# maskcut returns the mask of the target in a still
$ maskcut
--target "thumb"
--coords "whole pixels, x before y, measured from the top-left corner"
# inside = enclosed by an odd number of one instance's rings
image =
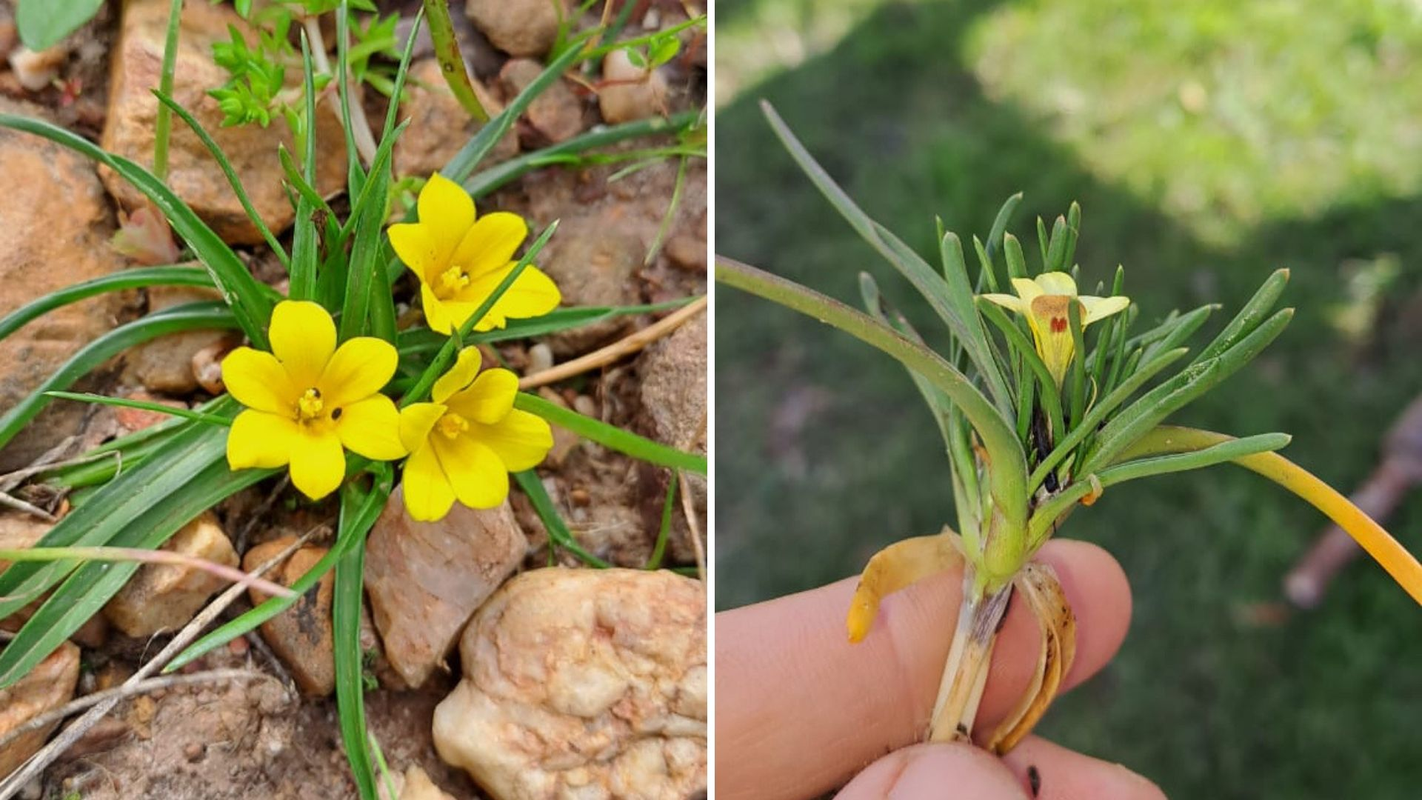
[[[967,744],[921,744],[901,749],[879,759],[857,775],[837,796],[837,800],[955,800],[1028,800],[1029,796],[1023,785],[1001,761],[984,751]]]

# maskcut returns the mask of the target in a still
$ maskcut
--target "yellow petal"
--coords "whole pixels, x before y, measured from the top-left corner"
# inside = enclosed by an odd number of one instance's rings
[[[400,223],[389,226],[388,233],[391,245],[397,255],[406,266],[411,269],[422,282],[434,279],[446,266],[440,259],[439,248],[427,227],[420,224]]]
[[[1010,295],[992,293],[994,294],[983,294],[981,297],[994,303],[1007,308],[1012,311],[1019,314],[1025,314],[1027,310],[1025,302],[1018,297]]]
[[[226,451],[229,467],[234,470],[249,468],[276,468],[288,464],[290,451],[300,434],[299,428],[293,418],[249,409],[238,414],[229,430]]]
[[[431,392],[431,398],[437,403],[443,403],[452,395],[466,388],[474,381],[481,364],[481,356],[477,347],[469,346],[460,350],[455,365],[434,382]]]
[[[1042,273],[1034,280],[1043,294],[1054,295],[1076,296],[1078,292],[1076,284],[1069,273],[1058,271]]]
[[[491,369],[484,372],[466,389],[448,398],[447,404],[453,411],[471,422],[494,424],[503,419],[511,410],[518,387],[518,376],[506,369]]]
[[[540,316],[556,308],[561,301],[561,294],[551,278],[535,267],[529,266],[523,270],[513,284],[499,299],[486,316],[474,326],[474,330],[481,332],[504,327],[508,318],[527,318]],[[472,300],[479,302],[490,296],[516,264],[510,263],[505,267],[475,278],[467,288],[460,293],[458,299],[462,301]]]
[[[494,450],[510,472],[518,472],[533,468],[543,460],[553,443],[553,438],[549,424],[538,416],[515,408],[496,425],[471,423],[468,435]]]
[[[344,447],[360,455],[376,460],[394,460],[405,456],[410,451],[403,444],[399,436],[400,414],[392,400],[384,395],[376,394],[363,400],[344,406],[336,422],[336,432]]]
[[[279,414],[294,413],[295,404],[300,393],[293,386],[284,367],[273,354],[246,347],[238,347],[225,357],[221,365],[223,383],[233,398],[248,408]]]
[[[431,329],[439,333],[447,335],[451,333],[455,324],[445,303],[437,298],[427,284],[421,283],[421,294],[422,306],[427,323]]]
[[[1011,282],[1014,290],[1024,304],[1030,304],[1031,301],[1042,294],[1042,290],[1035,281],[1023,278],[1012,278]]]
[[[435,403],[414,403],[400,410],[398,424],[398,437],[405,449],[413,453],[423,446],[429,435],[430,431],[447,410],[446,406]]]
[[[270,329],[272,352],[282,363],[298,391],[315,386],[336,346],[336,329],[330,314],[319,304],[307,301],[282,301],[274,308]]]
[[[475,221],[475,206],[468,193],[457,184],[436,173],[430,177],[418,197],[418,216],[420,224],[425,227],[436,248],[441,263],[447,262]]]
[[[328,412],[378,393],[389,381],[396,369],[398,358],[397,350],[390,343],[374,337],[356,337],[345,342],[333,353],[317,384]]]
[[[1103,298],[1092,296],[1081,296],[1077,299],[1082,303],[1084,311],[1082,322],[1083,328],[1090,324],[1120,312],[1127,308],[1130,303],[1129,298],[1122,296]]]
[[[1072,298],[1060,295],[1043,295],[1031,301],[1029,323],[1033,332],[1038,353],[1059,387],[1075,353],[1075,344],[1070,328],[1068,304],[1076,301]]]
[[[494,212],[481,217],[466,233],[452,256],[452,263],[462,266],[469,275],[477,277],[506,265],[527,235],[527,223],[518,215],[506,212]]]
[[[318,431],[303,427],[299,438],[291,449],[290,473],[293,485],[311,499],[318,500],[328,495],[340,486],[345,474],[346,462],[340,438],[333,430]]]
[[[508,473],[503,462],[492,449],[466,435],[453,437],[437,436],[432,438],[433,448],[459,502],[472,508],[481,509],[492,508],[502,503],[507,496],[509,486]]]
[[[433,447],[427,444],[414,451],[406,463],[404,470],[401,489],[407,511],[415,521],[434,521],[442,518],[447,514],[455,499],[454,491],[440,466]]]

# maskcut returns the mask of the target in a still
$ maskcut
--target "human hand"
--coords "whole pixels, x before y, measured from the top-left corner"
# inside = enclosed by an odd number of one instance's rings
[[[965,744],[917,744],[926,728],[961,599],[961,573],[954,571],[930,578],[884,600],[874,629],[861,644],[849,645],[843,620],[856,584],[854,579],[716,615],[716,769],[718,798],[780,800],[814,797],[849,782],[838,796],[847,800],[874,800],[878,798],[1000,800],[1037,797],[1043,800],[1156,800],[1164,796],[1152,783],[1122,767],[1067,750],[1032,736],[1001,759]],[[1087,543],[1056,540],[1043,547],[1038,557],[1054,567],[1077,617],[1077,652],[1062,689],[1077,685],[1103,667],[1116,652],[1128,628],[1131,604],[1128,584],[1120,567],[1106,551]],[[978,719],[982,730],[995,726],[1026,691],[1037,660],[1040,639],[1037,624],[1024,604],[1013,602],[1000,633]]]

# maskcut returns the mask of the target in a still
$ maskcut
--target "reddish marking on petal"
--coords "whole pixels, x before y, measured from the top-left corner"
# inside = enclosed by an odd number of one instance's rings
[[[1052,317],[1050,323],[1052,333],[1062,333],[1067,331],[1068,327],[1068,319],[1061,317]]]

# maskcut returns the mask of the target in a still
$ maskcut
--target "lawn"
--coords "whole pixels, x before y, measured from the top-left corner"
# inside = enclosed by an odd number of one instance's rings
[[[769,98],[835,178],[871,213],[925,254],[933,251],[933,215],[959,233],[984,235],[1004,197],[1027,192],[1012,228],[1027,243],[1037,214],[1052,218],[1075,199],[1085,208],[1078,260],[1090,286],[1121,263],[1146,320],[1218,299],[1226,307],[1205,332],[1217,329],[1273,268],[1293,269],[1284,302],[1299,309],[1291,328],[1254,364],[1181,416],[1181,422],[1238,434],[1285,431],[1296,435],[1286,454],[1347,492],[1371,470],[1389,422],[1422,388],[1422,82],[1422,15],[1407,3],[1169,3],[1162,0],[1056,3],[893,3],[759,0],[718,8],[718,77],[731,76],[717,119],[717,250],[857,304],[856,273],[868,269],[925,331],[935,319],[799,174],[759,115],[756,100]],[[1121,559],[1137,596],[1132,631],[1119,657],[1106,672],[1056,705],[1041,729],[1049,737],[1152,776],[1174,798],[1412,798],[1422,780],[1422,613],[1379,569],[1361,561],[1344,573],[1318,611],[1280,615],[1280,578],[1325,522],[1314,510],[1249,472],[1224,467],[1122,487],[1073,517],[1062,534],[1100,543]],[[724,609],[855,574],[873,551],[898,538],[932,532],[953,516],[946,464],[933,423],[898,364],[823,326],[731,290],[717,292],[717,598]],[[1421,496],[1404,505],[1389,527],[1415,550],[1422,550]]]

